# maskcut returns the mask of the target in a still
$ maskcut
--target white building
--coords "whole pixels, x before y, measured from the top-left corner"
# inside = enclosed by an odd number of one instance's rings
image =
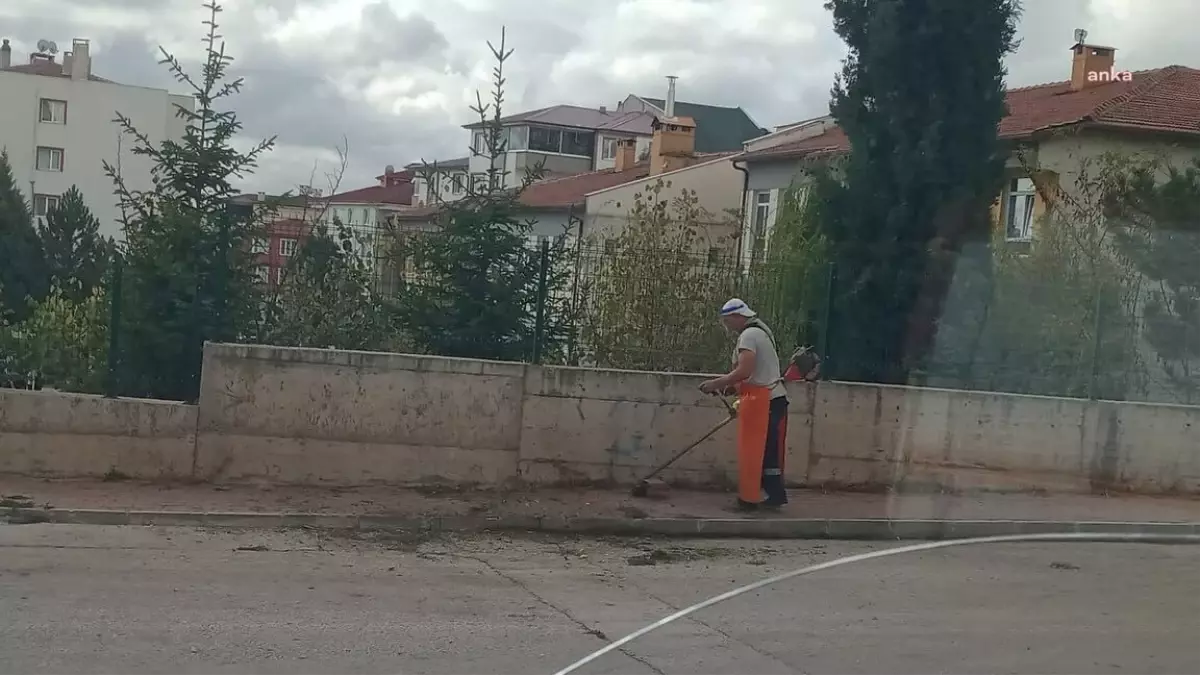
[[[383,174],[376,177],[379,183],[373,186],[331,195],[325,201],[324,223],[332,228],[337,221],[348,227],[354,240],[355,251],[363,261],[369,265],[372,271],[377,273],[380,259],[388,252],[379,248],[381,240],[381,230],[386,228],[389,218],[395,213],[403,210],[412,204],[414,192],[414,178],[411,171],[397,171],[389,164]]]
[[[413,174],[413,205],[433,205],[443,202],[455,201],[467,195],[469,157],[455,159],[438,161],[427,166],[422,162],[416,162],[405,165],[404,170]]]
[[[77,186],[90,210],[99,219],[102,234],[120,238],[119,213],[111,179],[104,173],[103,162],[118,163],[129,189],[146,190],[151,189],[150,159],[132,154],[130,141],[113,121],[119,111],[156,145],[164,140],[182,138],[187,121],[176,117],[177,105],[194,111],[193,97],[173,95],[165,90],[119,84],[93,74],[88,40],[74,39],[71,50],[62,54],[62,61],[56,59],[57,48],[44,40],[26,62],[14,64],[8,39],[4,39],[0,51],[0,148],[5,149],[17,183],[38,219],[73,185]]]
[[[501,121],[505,152],[494,160],[506,187],[518,186],[525,179],[526,169],[541,165],[547,180],[614,168],[621,144],[633,141],[637,159],[649,158],[655,118],[687,117],[698,127],[694,151],[702,154],[741,151],[745,143],[769,133],[757,125],[743,109],[676,101],[676,77],[668,77],[667,96],[662,100],[630,94],[611,110],[607,106],[592,107],[557,105],[503,117]],[[477,186],[484,182],[492,160],[487,148],[485,122],[476,122],[464,126],[470,133],[470,155],[465,161],[470,183]],[[441,201],[451,201],[465,195],[466,189],[455,190],[456,182],[463,178],[463,159],[447,162],[442,180],[448,187],[441,189]],[[422,184],[417,192],[417,203],[434,203],[427,185]]]

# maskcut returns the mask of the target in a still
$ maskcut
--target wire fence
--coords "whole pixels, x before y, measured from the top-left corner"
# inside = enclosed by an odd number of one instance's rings
[[[731,297],[741,297],[771,326],[785,362],[797,348],[810,347],[822,357],[822,376],[839,380],[840,374],[854,371],[854,337],[838,333],[848,307],[848,282],[830,264],[802,265],[768,261],[748,264],[732,250],[639,250],[571,241],[557,251],[545,240],[530,243],[531,253],[546,268],[536,303],[529,307],[530,347],[522,354],[530,362],[669,372],[722,372],[731,365],[733,339],[717,320],[717,309]],[[1200,365],[1188,353],[1172,363],[1146,331],[1153,290],[1139,283],[1074,277],[1043,279],[1008,270],[981,280],[954,278],[933,328],[928,358],[910,373],[910,385],[1082,398],[1200,403],[1194,374]],[[123,279],[123,266],[114,265],[102,292],[59,319],[70,324],[62,343],[20,346],[21,330],[11,331],[0,345],[1,386],[44,387],[106,394],[193,400],[199,392],[202,345],[205,341],[255,341],[255,336],[233,326],[248,324],[226,302],[237,281],[214,273],[183,282],[162,279],[161,293],[144,283],[132,293]],[[381,303],[395,288],[395,272],[376,264],[378,275],[393,274],[392,288],[377,279]],[[386,349],[420,351],[400,335]],[[1182,339],[1200,343],[1200,325]],[[196,284],[193,293],[180,293],[181,284]]]

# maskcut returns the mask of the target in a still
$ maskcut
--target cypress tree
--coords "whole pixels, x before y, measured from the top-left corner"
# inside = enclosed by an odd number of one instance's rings
[[[902,383],[923,366],[931,348],[944,299],[966,245],[984,253],[977,258],[986,265],[990,205],[1001,185],[1007,149],[997,138],[997,126],[1006,113],[1003,57],[1016,47],[1015,34],[1020,7],[1017,0],[829,0],[835,30],[850,48],[832,92],[831,112],[850,142],[851,149],[833,175],[818,179],[817,190],[829,205],[822,224],[838,274],[831,330],[839,349],[832,364],[839,379]]]

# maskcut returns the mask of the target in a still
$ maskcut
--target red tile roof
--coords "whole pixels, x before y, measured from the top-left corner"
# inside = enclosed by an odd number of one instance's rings
[[[1009,90],[1006,97],[1009,113],[999,124],[999,137],[1007,139],[1026,138],[1040,131],[1076,124],[1195,134],[1200,134],[1200,70],[1177,66],[1170,66],[1159,69],[1135,72],[1131,82],[1117,81],[1092,86],[1079,91],[1071,91],[1069,82],[1059,82]],[[833,127],[821,135],[743,154],[739,159],[788,159],[846,150],[850,142],[839,128]]]
[[[376,204],[411,205],[414,190],[414,186],[410,181],[389,186],[377,185],[350,191],[330,196],[327,200],[331,203],[355,203]]]
[[[521,204],[531,208],[566,208],[570,206],[584,203],[589,193],[621,185],[647,177],[650,172],[649,163],[644,163],[623,171],[607,169],[581,174],[538,181],[528,186],[521,196]]]

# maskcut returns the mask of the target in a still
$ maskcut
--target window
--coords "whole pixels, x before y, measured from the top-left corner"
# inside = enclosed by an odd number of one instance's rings
[[[617,154],[618,140],[617,138],[602,138],[602,147],[601,158],[604,160],[608,160],[615,159]]]
[[[63,171],[64,161],[64,150],[60,148],[44,147],[37,147],[36,164],[36,170],[43,171],[59,172]]]
[[[535,151],[559,153],[561,148],[562,135],[560,130],[551,128],[541,127],[529,127],[529,149]]]
[[[284,257],[290,257],[295,254],[297,247],[297,240],[293,238],[285,238],[280,240],[279,245],[279,254]]]
[[[473,188],[476,192],[480,192],[486,190],[488,186],[488,174],[483,173],[472,174],[472,180]]]
[[[61,124],[66,124],[66,102],[61,100],[47,99],[42,98],[40,101],[39,121],[44,123]]]
[[[34,196],[34,216],[44,217],[60,203],[60,197],[53,195],[38,194]]]
[[[477,153],[484,154],[488,153],[487,140],[484,131],[477,131],[474,133],[473,144],[473,148]]]
[[[590,157],[594,156],[595,144],[595,136],[594,132],[586,131],[564,131],[562,134],[562,147],[561,152],[565,154]]]
[[[771,191],[759,191],[755,193],[754,209],[752,213],[752,224],[750,256],[752,260],[757,260],[765,250],[770,222],[772,196]]]
[[[1006,236],[1009,241],[1030,241],[1032,237],[1032,220],[1036,191],[1032,180],[1028,178],[1018,178],[1010,181],[1005,211]]]
[[[758,191],[755,196],[755,204],[753,216],[753,225],[755,237],[761,237],[765,236],[769,221],[771,201],[771,196],[770,191]]]
[[[453,174],[449,177],[450,185],[450,192],[454,195],[458,195],[462,193],[464,189],[464,183],[466,176],[463,174]]]
[[[271,277],[271,268],[267,265],[259,265],[255,267],[255,279],[258,284],[269,284]]]
[[[260,237],[253,238],[251,249],[251,253],[256,255],[268,253],[269,245],[267,239]]]
[[[529,127],[520,126],[518,127],[510,127],[508,130],[508,142],[507,149],[512,150],[524,150],[528,148]]]
[[[362,224],[370,224],[371,220],[370,221],[370,216],[369,209],[363,207],[362,212]]]

